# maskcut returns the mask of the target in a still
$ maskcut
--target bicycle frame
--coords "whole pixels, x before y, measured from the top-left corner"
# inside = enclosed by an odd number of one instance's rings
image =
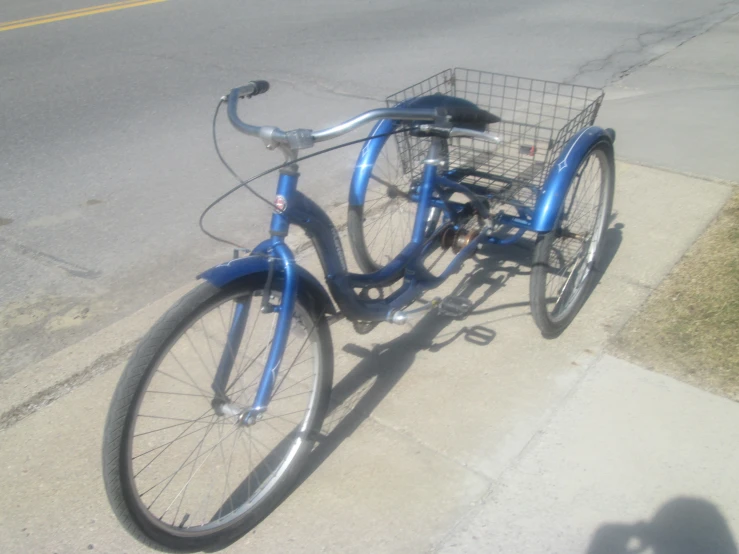
[[[493,175],[472,173],[458,174],[452,171],[440,175],[436,161],[441,150],[440,139],[434,137],[425,163],[422,178],[411,199],[418,203],[411,241],[393,260],[380,270],[369,274],[355,274],[348,271],[339,235],[328,215],[314,202],[298,190],[298,167],[294,165],[282,170],[277,184],[277,197],[270,227],[271,238],[258,245],[246,260],[257,258],[268,259],[269,275],[279,273],[284,279],[281,304],[267,308],[279,313],[274,337],[253,406],[242,419],[247,425],[256,421],[267,408],[289,334],[299,283],[323,290],[318,284],[304,277],[285,241],[290,225],[300,226],[312,241],[317,251],[331,295],[342,313],[348,320],[371,322],[392,321],[393,313],[404,308],[416,300],[425,292],[438,286],[459,269],[464,261],[485,244],[506,244],[518,240],[526,230],[551,230],[577,164],[570,163],[570,158],[579,160],[593,143],[607,132],[597,127],[591,127],[581,131],[571,140],[547,179],[544,191],[538,198],[535,211],[519,206],[519,217],[501,213],[493,216],[479,198],[490,195],[485,187],[459,183],[466,176],[476,176],[494,180],[501,180]],[[449,200],[454,193],[462,193],[490,226],[493,222],[519,230],[514,235],[501,238],[481,232],[459,251],[440,275],[434,276],[423,265],[424,258],[444,230],[456,226],[463,204]],[[237,338],[245,325],[251,303],[245,302],[236,310],[226,346],[213,383],[215,401],[224,397],[222,385],[228,382],[238,344]],[[369,299],[354,291],[387,286],[401,279],[404,284],[386,298]],[[431,209],[442,209],[446,221],[432,233],[427,233],[427,223]],[[201,275],[210,281],[217,267]]]
[[[278,179],[276,207],[270,225],[270,238],[256,247],[250,255],[269,259],[270,274],[278,273],[285,278],[279,306],[267,305],[278,314],[274,337],[253,406],[244,419],[256,418],[266,410],[289,334],[298,288],[299,278],[293,253],[285,242],[290,225],[298,225],[311,238],[318,253],[330,292],[344,316],[353,321],[389,321],[393,313],[412,303],[426,291],[438,286],[461,267],[463,261],[474,253],[482,242],[490,242],[492,238],[479,234],[458,253],[440,275],[434,276],[423,265],[423,259],[442,231],[455,224],[461,204],[444,200],[445,191],[458,192],[466,195],[485,217],[489,217],[487,209],[472,191],[456,182],[438,174],[436,165],[427,162],[416,196],[418,204],[411,241],[387,266],[372,274],[355,274],[348,271],[342,245],[333,222],[321,208],[297,189],[299,177],[296,166],[282,170]],[[228,381],[249,311],[255,308],[249,300],[238,304],[232,321],[227,343],[216,373],[212,387],[217,399],[225,401],[224,385]],[[404,282],[399,289],[386,298],[371,299],[363,297],[354,291],[390,285],[402,278]],[[448,220],[431,234],[426,231],[429,214],[432,208],[443,208]],[[433,160],[440,147],[439,139],[433,139],[428,160]]]

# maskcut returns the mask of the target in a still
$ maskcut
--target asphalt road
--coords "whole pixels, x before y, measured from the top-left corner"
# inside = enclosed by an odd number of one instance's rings
[[[6,25],[13,21],[88,7],[94,0],[4,0],[0,12],[0,380],[119,319],[192,279],[198,272],[230,255],[230,249],[212,243],[198,232],[197,219],[204,205],[234,183],[217,161],[211,143],[211,118],[217,99],[230,88],[257,77],[272,81],[271,93],[248,104],[244,117],[257,123],[293,127],[323,127],[376,105],[384,96],[447,67],[460,66],[602,86],[698,34],[738,10],[737,3],[713,0],[607,1],[480,0],[465,2],[394,0],[361,1],[166,0],[28,26]],[[213,214],[211,228],[247,245],[262,238],[269,210],[243,193]],[[304,165],[302,186],[327,206],[344,200],[355,150]],[[259,143],[235,135],[222,124],[225,151],[244,175],[280,160],[264,153]],[[271,182],[259,186],[271,197]]]

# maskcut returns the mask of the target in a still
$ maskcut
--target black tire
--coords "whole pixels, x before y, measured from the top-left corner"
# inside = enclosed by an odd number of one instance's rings
[[[554,230],[539,235],[535,245],[530,283],[530,298],[532,314],[543,336],[547,338],[557,337],[570,325],[589,295],[600,265],[604,236],[609,222],[613,200],[615,175],[612,144],[608,141],[602,140],[595,144],[583,158],[570,184]],[[593,186],[597,186],[598,193],[588,193]]]
[[[420,139],[404,135],[397,135],[397,143],[394,137],[387,138],[374,164],[363,206],[349,206],[347,217],[348,236],[353,255],[360,269],[366,273],[377,271],[395,258],[406,245],[410,243],[418,204],[409,198],[413,182],[417,182],[421,175],[405,171],[401,163],[398,144],[402,145],[404,157],[412,156],[414,165],[422,164],[430,144],[429,138]],[[440,215],[436,209],[431,213],[427,231],[434,228]],[[448,147],[444,141],[443,157],[448,160]]]
[[[248,427],[233,424],[238,415],[220,415],[200,401],[212,400],[212,389],[205,388],[212,375],[206,366],[207,350],[196,346],[210,343],[226,302],[243,303],[255,298],[249,317],[255,318],[251,331],[247,323],[243,336],[250,335],[239,351],[241,365],[235,365],[227,391],[230,397],[248,399],[256,385],[250,384],[238,390],[252,374],[245,375],[252,365],[258,380],[264,348],[249,356],[249,345],[256,334],[272,333],[259,324],[259,303],[266,278],[263,274],[220,289],[204,282],[180,300],[154,326],[142,340],[120,378],[106,420],[103,444],[103,476],[109,503],[122,526],[139,541],[158,550],[179,552],[218,548],[236,540],[267,516],[289,492],[320,430],[328,406],[333,372],[333,346],[323,306],[301,291],[296,302],[296,314],[289,339],[297,353],[289,367],[286,352],[268,411],[263,419]],[[297,404],[308,403],[302,421],[269,421],[272,407]],[[153,476],[149,475],[175,455],[170,446],[196,441],[204,430],[196,456],[188,463],[195,449],[185,458],[175,457],[174,464]],[[294,367],[301,367],[311,374],[296,390]],[[161,490],[140,491],[162,475],[168,480]],[[168,501],[185,478],[184,485],[160,517],[154,511]],[[233,467],[247,476],[229,483],[233,458],[239,461]],[[185,372],[177,375],[164,363],[174,359]],[[195,511],[188,511],[193,487],[199,502]],[[205,408],[205,415],[188,421],[187,413]],[[309,365],[297,361],[304,351],[312,353]],[[278,297],[283,284],[276,279],[271,292]],[[148,451],[152,440],[170,441]],[[270,453],[257,463],[251,461],[263,450]],[[166,416],[152,421],[151,409]],[[211,459],[209,473],[199,471]],[[204,376],[203,388],[193,376]],[[278,428],[286,429],[284,439],[279,438]],[[176,485],[159,501],[172,482]],[[166,473],[182,461],[173,474]],[[265,444],[278,443],[271,451]],[[146,504],[156,492],[156,497],[147,508]],[[299,329],[305,334],[293,340]],[[197,491],[209,491],[207,499]],[[226,449],[232,447],[226,464]],[[160,427],[149,431],[148,424]],[[208,486],[200,483],[210,477]],[[209,501],[213,490],[215,503]],[[172,516],[177,501],[177,512]]]

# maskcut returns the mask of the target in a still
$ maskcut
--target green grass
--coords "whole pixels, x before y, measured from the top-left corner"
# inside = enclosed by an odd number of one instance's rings
[[[726,205],[717,219],[696,242],[681,261],[647,301],[643,309],[630,321],[616,338],[614,346],[622,354],[643,365],[714,392],[739,400],[739,194],[736,194]]]

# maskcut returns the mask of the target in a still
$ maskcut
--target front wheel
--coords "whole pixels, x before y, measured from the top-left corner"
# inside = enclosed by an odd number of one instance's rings
[[[571,182],[557,222],[553,231],[539,235],[535,245],[530,285],[530,297],[532,314],[543,336],[549,338],[559,336],[574,319],[588,296],[600,263],[605,233],[610,219],[614,190],[614,163],[611,145],[604,141],[595,144],[581,162]]]
[[[327,409],[333,371],[331,338],[325,315],[313,300],[299,291],[287,345],[267,410],[249,427],[241,423],[243,414],[251,407],[267,358],[278,313],[262,313],[260,308],[266,277],[256,276],[221,289],[203,282],[161,318],[139,345],[118,383],[106,422],[103,447],[103,473],[107,495],[118,520],[137,539],[159,550],[191,551],[214,548],[239,538],[272,511],[291,488],[321,426]],[[217,385],[216,372],[225,356],[235,360],[227,382]],[[282,285],[277,278],[270,289],[271,302],[279,301]]]

